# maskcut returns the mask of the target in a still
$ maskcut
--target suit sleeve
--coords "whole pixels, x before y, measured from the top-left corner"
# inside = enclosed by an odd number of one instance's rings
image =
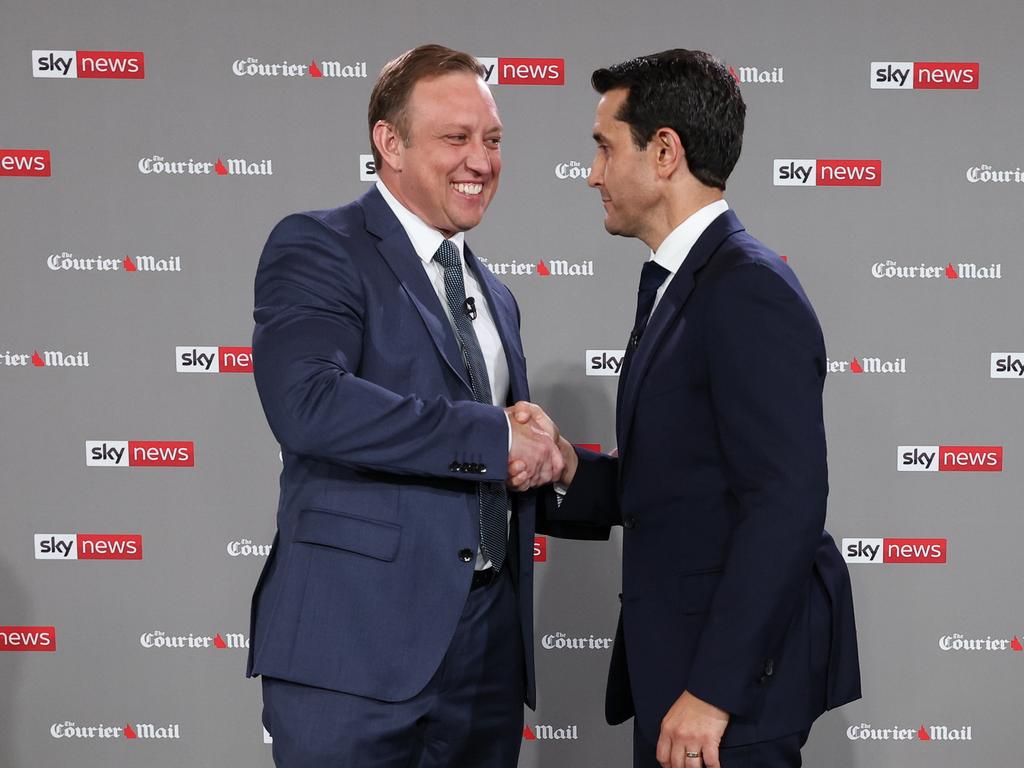
[[[401,474],[501,481],[507,478],[507,422],[502,408],[468,401],[401,395],[357,376],[364,344],[387,344],[387,339],[368,338],[363,320],[370,311],[355,254],[346,251],[345,241],[308,216],[298,214],[284,219],[272,232],[262,254],[255,282],[254,374],[259,395],[271,429],[284,450],[337,464]],[[452,461],[487,465],[486,475],[453,471]]]
[[[739,506],[722,575],[700,637],[687,687],[693,694],[737,715],[748,713],[758,698],[758,687],[767,682],[790,621],[803,596],[823,530],[828,488],[822,393],[825,371],[824,346],[818,321],[806,300],[780,276],[765,265],[745,264],[719,277],[710,307],[711,319],[706,345],[713,407],[730,490]]]
[[[618,459],[585,449],[575,448],[579,461],[575,477],[559,505],[553,490],[538,499],[536,532],[562,538],[585,540],[608,540],[612,526],[621,524],[621,513],[618,501]]]

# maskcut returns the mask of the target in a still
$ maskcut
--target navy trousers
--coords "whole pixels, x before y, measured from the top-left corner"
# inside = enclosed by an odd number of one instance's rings
[[[522,738],[525,683],[524,654],[513,585],[506,569],[493,583],[470,592],[456,632],[441,665],[426,687],[411,699],[394,704],[263,676],[264,724],[273,738],[273,758],[278,768],[516,768]]]
[[[799,768],[802,764],[800,750],[807,740],[810,731],[803,731],[774,740],[720,749],[719,754],[721,768]],[[634,724],[634,768],[662,768],[656,759],[656,744],[649,743],[641,734]]]

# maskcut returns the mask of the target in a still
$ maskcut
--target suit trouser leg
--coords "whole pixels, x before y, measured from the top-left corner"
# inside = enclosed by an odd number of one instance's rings
[[[734,747],[720,748],[719,755],[721,768],[799,768],[802,764],[800,752],[809,735],[809,731],[803,731],[772,740]],[[656,759],[656,745],[645,740],[634,723],[634,768],[661,768]]]
[[[281,768],[463,768],[515,768],[522,736],[524,685],[523,651],[516,599],[510,577],[504,572],[492,585],[470,592],[452,642],[437,672],[423,690],[409,700],[391,703],[271,678],[263,677],[264,723],[272,735],[275,764]]]

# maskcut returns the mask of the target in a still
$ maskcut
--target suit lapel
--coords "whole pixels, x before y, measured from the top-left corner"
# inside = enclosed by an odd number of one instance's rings
[[[438,351],[456,377],[462,381],[467,391],[472,393],[456,339],[447,316],[419,258],[401,225],[377,189],[374,187],[360,198],[359,202],[365,213],[367,230],[379,238],[378,250],[398,279],[424,322]]]
[[[517,319],[518,314],[510,293],[479,261],[469,248],[465,246],[465,257],[469,268],[475,276],[487,301],[499,335],[505,355],[509,372],[509,397],[512,403],[529,399],[525,362]]]
[[[640,386],[666,332],[675,326],[679,314],[694,289],[696,273],[707,264],[713,254],[728,237],[744,229],[731,209],[722,213],[706,228],[684,260],[652,314],[631,361],[630,369],[625,381],[620,383],[617,405],[617,442],[621,453],[627,448],[637,403]]]

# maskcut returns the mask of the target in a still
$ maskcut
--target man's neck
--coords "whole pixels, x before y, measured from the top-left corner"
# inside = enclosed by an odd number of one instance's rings
[[[716,188],[711,188],[703,187],[690,194],[673,199],[666,199],[665,204],[656,216],[651,230],[647,237],[641,238],[652,252],[656,252],[661,244],[671,232],[695,213],[706,206],[723,198],[722,191]]]

